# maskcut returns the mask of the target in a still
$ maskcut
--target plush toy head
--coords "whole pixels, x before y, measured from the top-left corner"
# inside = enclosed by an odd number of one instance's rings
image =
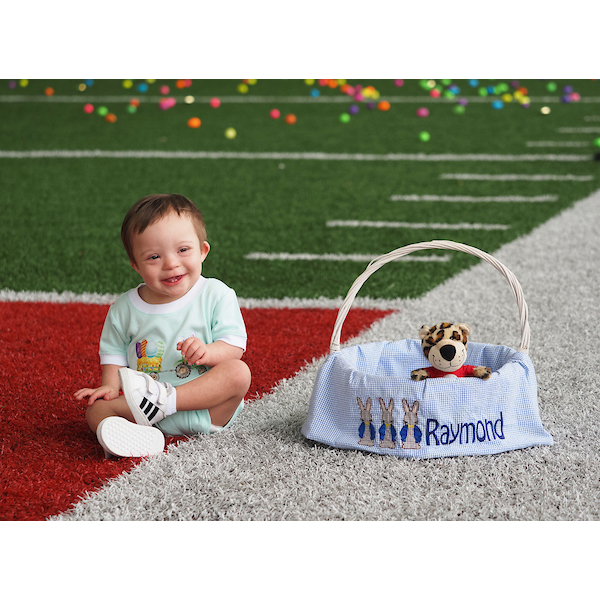
[[[470,327],[463,323],[455,324],[444,322],[430,327],[422,326],[419,332],[422,342],[422,348],[425,356],[435,369],[448,373],[452,373],[461,367],[466,362],[468,344],[467,337],[470,333]]]

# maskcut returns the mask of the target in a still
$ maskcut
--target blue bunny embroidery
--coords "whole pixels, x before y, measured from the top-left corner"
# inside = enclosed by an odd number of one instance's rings
[[[380,447],[384,448],[395,449],[396,447],[396,439],[397,433],[394,424],[393,414],[394,406],[394,398],[390,399],[388,406],[386,406],[383,398],[378,399],[382,412],[382,424],[379,430],[380,440]]]
[[[373,447],[375,443],[375,428],[372,423],[372,417],[371,413],[372,401],[369,397],[363,406],[361,399],[357,397],[357,401],[360,411],[361,424],[358,430],[360,438],[358,444],[366,446]]]
[[[407,400],[403,399],[402,401],[405,414],[404,419],[404,425],[401,430],[400,434],[403,449],[421,449],[420,443],[422,436],[421,429],[417,426],[418,420],[419,401],[415,400],[411,408]]]

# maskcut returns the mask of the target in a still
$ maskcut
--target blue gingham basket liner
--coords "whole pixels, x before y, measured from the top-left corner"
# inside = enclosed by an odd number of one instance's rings
[[[396,253],[390,253],[372,263],[351,289],[340,311],[332,339],[332,351],[319,371],[314,385],[307,418],[301,432],[309,439],[338,448],[355,449],[412,458],[430,458],[465,455],[486,455],[538,445],[551,445],[554,441],[542,426],[537,401],[537,381],[532,362],[527,353],[529,338],[527,307],[516,279],[509,281],[517,299],[521,318],[521,346],[518,351],[508,347],[470,342],[468,347],[467,364],[487,365],[493,372],[491,379],[466,378],[452,379],[438,378],[415,382],[410,377],[411,370],[429,365],[422,352],[420,340],[409,339],[358,345],[339,350],[339,336],[344,319],[359,288],[373,270],[394,259]],[[405,409],[404,399],[409,407],[418,408],[418,422],[413,431],[417,447],[406,447],[407,427],[404,423]],[[402,251],[444,246],[475,254],[489,261],[485,253],[461,244],[437,241],[407,246]],[[364,404],[370,399],[371,431],[372,446],[364,445],[365,427],[361,428],[361,411],[357,398]],[[388,435],[387,447],[383,443],[385,426],[379,398],[387,405],[394,398],[392,435]],[[508,279],[515,276],[502,265],[503,273]]]

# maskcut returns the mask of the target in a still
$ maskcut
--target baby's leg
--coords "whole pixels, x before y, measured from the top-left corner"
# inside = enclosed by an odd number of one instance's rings
[[[109,401],[105,401],[101,399],[95,401],[91,406],[87,408],[86,415],[87,422],[91,430],[95,433],[100,422],[108,417],[115,416],[123,417],[130,421],[135,422],[133,415],[127,404],[125,397],[122,395],[114,400]]]
[[[176,388],[176,406],[178,411],[184,411],[208,409],[212,424],[218,426],[223,426],[227,424],[247,392],[250,386],[251,374],[247,365],[242,360],[229,360],[212,367],[208,372],[192,381],[181,385]]]

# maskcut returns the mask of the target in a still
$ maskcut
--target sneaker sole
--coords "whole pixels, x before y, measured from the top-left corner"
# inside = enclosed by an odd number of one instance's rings
[[[121,417],[108,417],[99,424],[97,431],[98,440],[106,452],[116,456],[127,457],[143,457],[161,454],[164,449],[165,439],[163,433],[156,428],[137,425]]]

